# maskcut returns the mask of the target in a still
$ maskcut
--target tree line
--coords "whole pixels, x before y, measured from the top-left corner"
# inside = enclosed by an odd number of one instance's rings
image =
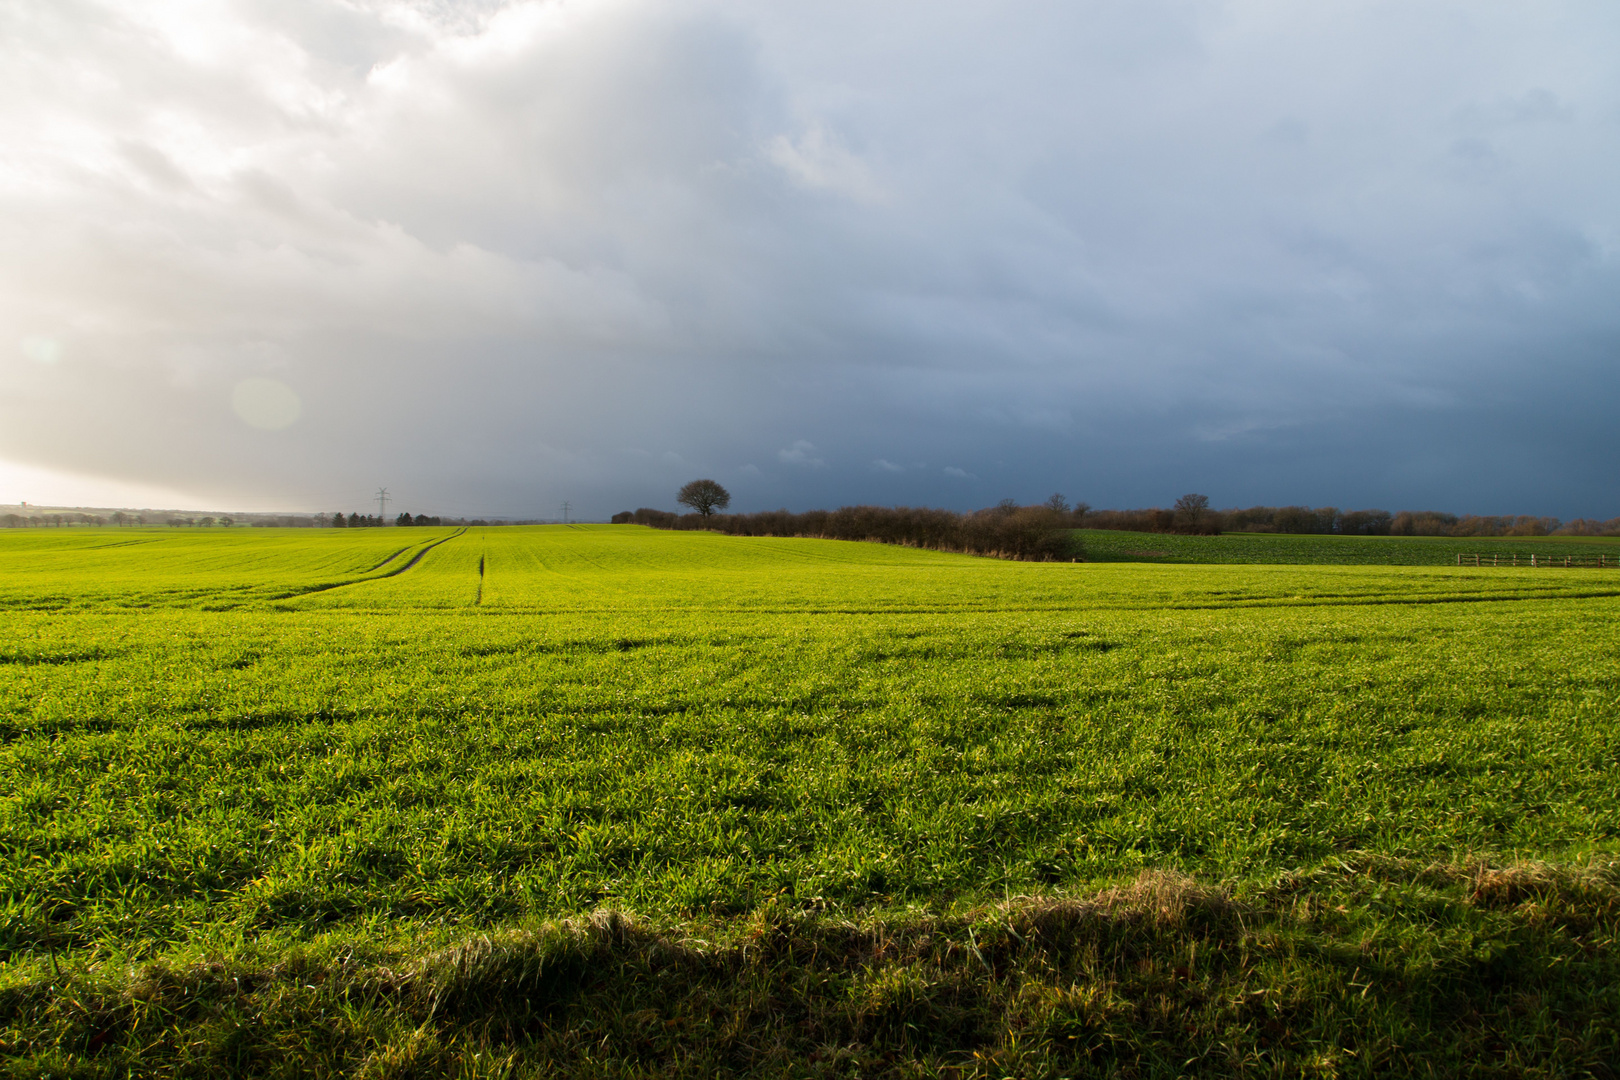
[[[107,515],[76,512],[34,513],[7,513],[0,516],[0,527],[12,528],[80,526],[131,526],[164,525],[175,527],[231,527],[238,526],[297,528],[355,528],[393,526],[483,526],[541,524],[539,520],[498,520],[450,518],[433,515],[402,513],[390,521],[376,514],[344,513],[301,515],[252,515],[239,518],[226,515],[183,516],[171,514],[142,514],[117,511]]]
[[[1394,513],[1380,509],[1342,511],[1335,507],[1263,506],[1217,510],[1207,507],[1190,512],[1182,503],[1202,496],[1184,496],[1174,507],[1127,510],[1086,510],[1083,528],[1178,533],[1258,532],[1263,533],[1462,537],[1494,537],[1562,535],[1585,536],[1620,536],[1620,517],[1603,520],[1579,518],[1564,522],[1555,517],[1522,515],[1458,515],[1436,511],[1402,511]]]
[[[1084,556],[1081,544],[1071,531],[1080,526],[1071,509],[1060,510],[1050,505],[1020,506],[1009,500],[988,509],[966,513],[929,508],[857,506],[794,513],[785,509],[750,514],[694,513],[682,515],[649,508],[614,515],[611,521],[680,530],[709,530],[745,536],[809,537],[889,543],[928,549],[1033,561],[1072,560]]]
[[[1025,560],[1065,560],[1083,558],[1083,545],[1073,530],[1092,529],[1211,535],[1227,532],[1473,537],[1565,535],[1620,536],[1620,517],[1603,521],[1581,518],[1566,522],[1553,517],[1465,515],[1431,511],[1340,510],[1333,507],[1290,506],[1216,510],[1204,494],[1185,494],[1171,506],[1129,510],[1095,510],[1083,502],[1071,505],[1060,493],[1037,505],[1021,505],[1009,499],[985,509],[964,513],[942,509],[861,505],[796,513],[785,509],[744,514],[725,514],[731,494],[713,480],[701,479],[683,486],[676,500],[694,510],[686,515],[646,507],[613,515],[611,522],[678,530],[707,530],[746,536],[809,537],[876,542]]]
[[[187,516],[167,515],[150,519],[145,515],[118,511],[108,515],[71,512],[40,514],[26,514],[8,513],[0,516],[0,527],[11,528],[81,526],[137,526],[151,524],[161,524],[173,527],[232,527],[236,520],[229,516]]]
[[[492,522],[482,519],[447,518],[423,514],[413,515],[405,512],[398,515],[391,524],[397,527],[430,526],[487,526],[493,524],[508,524],[500,521]],[[365,515],[354,513],[347,516],[338,511],[328,519],[324,514],[315,515],[316,527],[325,526],[339,528],[381,527],[390,523],[378,515]]]

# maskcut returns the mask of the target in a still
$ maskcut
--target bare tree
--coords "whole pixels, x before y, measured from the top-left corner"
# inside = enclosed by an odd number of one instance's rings
[[[1186,494],[1179,498],[1174,505],[1176,524],[1186,531],[1195,532],[1200,530],[1209,510],[1209,498],[1201,494]]]
[[[1058,514],[1065,514],[1069,513],[1071,508],[1065,497],[1060,493],[1054,493],[1043,505]]]
[[[723,510],[730,504],[730,493],[722,486],[711,479],[698,479],[685,484],[677,494],[677,502],[689,507],[704,517],[711,516],[715,510]]]

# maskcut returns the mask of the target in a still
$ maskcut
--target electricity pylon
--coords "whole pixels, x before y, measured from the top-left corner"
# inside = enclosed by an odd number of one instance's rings
[[[375,497],[379,504],[379,522],[384,521],[386,517],[386,505],[390,498],[390,496],[386,488],[379,488]]]

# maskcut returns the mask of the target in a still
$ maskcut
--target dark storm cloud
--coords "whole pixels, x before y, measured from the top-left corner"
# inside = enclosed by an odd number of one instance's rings
[[[1059,490],[1099,505],[1165,502],[1196,488],[1223,504],[1292,501],[1613,516],[1608,469],[1620,278],[1620,82],[1613,73],[1620,20],[1605,4],[872,4],[323,2],[111,4],[40,0],[0,11],[0,347],[0,458],[194,491],[214,500],[353,509],[381,482],[417,510],[546,514],[565,498],[589,515],[670,502],[677,484],[703,473],[732,486],[738,509],[877,501],[975,506]]]

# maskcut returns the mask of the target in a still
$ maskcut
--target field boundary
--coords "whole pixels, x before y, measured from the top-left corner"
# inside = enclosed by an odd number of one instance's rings
[[[1613,562],[1609,562],[1606,555],[1599,554],[1594,562],[1592,556],[1572,555],[1556,556],[1532,553],[1528,557],[1528,564],[1521,562],[1521,557],[1517,552],[1507,556],[1497,553],[1487,555],[1458,553],[1456,565],[1480,567],[1484,566],[1497,567],[1504,565],[1515,567],[1526,565],[1532,568],[1600,568],[1620,569],[1620,556]],[[1500,560],[1511,557],[1511,562],[1505,564]]]

